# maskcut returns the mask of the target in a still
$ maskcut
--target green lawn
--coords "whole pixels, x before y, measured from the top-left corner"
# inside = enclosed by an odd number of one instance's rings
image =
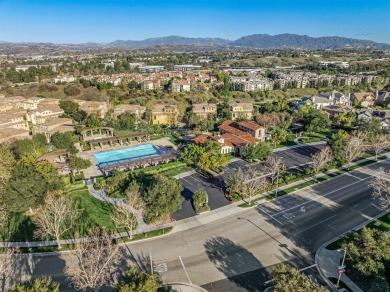
[[[86,234],[87,230],[93,226],[97,225],[105,228],[111,230],[115,230],[115,227],[110,217],[112,210],[112,205],[108,203],[99,200],[91,196],[87,190],[77,191],[68,194],[69,197],[78,202],[83,210],[82,214],[78,221],[79,232],[82,234]]]
[[[366,226],[373,228],[378,229],[384,232],[386,232],[390,231],[390,212],[375,220]]]

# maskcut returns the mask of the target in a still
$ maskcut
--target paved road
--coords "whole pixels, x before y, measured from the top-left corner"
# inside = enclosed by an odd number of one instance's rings
[[[288,261],[300,268],[309,267],[314,264],[313,254],[320,245],[338,235],[366,221],[381,212],[370,196],[371,192],[369,181],[379,166],[390,169],[390,163],[386,161],[375,165],[371,165],[312,187],[302,190],[240,213],[197,228],[142,242],[127,244],[127,261],[137,262],[141,266],[148,267],[148,255],[151,250],[157,268],[166,267],[161,274],[164,282],[190,282],[202,286],[211,291],[261,291],[267,286],[263,283],[269,279],[269,269],[276,264]],[[22,274],[31,275],[52,274],[56,280],[65,281],[62,271],[64,261],[55,254],[42,256],[22,256],[18,267]],[[316,276],[315,270],[310,269],[304,272]],[[62,256],[67,260],[72,260],[68,253]],[[66,285],[62,286],[66,291]]]

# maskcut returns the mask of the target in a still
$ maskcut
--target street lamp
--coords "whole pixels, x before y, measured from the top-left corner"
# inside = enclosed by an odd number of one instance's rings
[[[345,268],[346,266],[344,265],[347,252],[347,249],[338,249],[338,251],[339,251],[343,250],[344,252],[343,258],[342,261],[341,266],[338,266],[339,272],[338,280],[337,281],[336,288],[339,288],[339,284],[341,279],[342,274],[345,272]]]

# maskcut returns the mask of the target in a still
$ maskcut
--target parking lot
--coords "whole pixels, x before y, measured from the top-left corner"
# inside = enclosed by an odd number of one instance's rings
[[[185,199],[182,205],[181,209],[172,214],[172,218],[176,220],[180,220],[196,215],[196,214],[192,205],[192,197],[195,192],[202,189],[208,193],[208,203],[211,209],[216,209],[224,206],[229,204],[229,201],[225,198],[224,193],[222,189],[222,181],[217,178],[208,178],[203,176],[197,173],[191,175],[183,177],[179,179],[184,188],[182,194]]]
[[[196,215],[195,211],[192,205],[192,197],[195,192],[202,189],[208,193],[209,197],[209,205],[211,210],[219,208],[229,204],[229,201],[225,198],[223,190],[223,181],[226,176],[234,172],[239,168],[245,168],[252,167],[264,171],[264,167],[262,163],[252,165],[241,159],[237,159],[224,167],[224,172],[219,178],[207,178],[198,173],[179,178],[180,183],[183,185],[184,189],[182,194],[185,199],[181,209],[172,214],[172,218],[175,220],[179,220],[191,217]],[[303,165],[310,163],[312,159],[311,156],[322,149],[326,145],[320,145],[310,146],[308,145],[275,152],[271,155],[277,158],[282,158],[287,167],[291,172],[295,169],[299,171]]]

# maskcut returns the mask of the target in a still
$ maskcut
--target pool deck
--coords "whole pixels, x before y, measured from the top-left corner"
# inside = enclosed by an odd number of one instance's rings
[[[99,168],[98,163],[94,155],[96,153],[116,150],[120,149],[136,147],[141,145],[150,144],[157,146],[170,146],[174,148],[175,149],[177,149],[176,145],[175,145],[169,141],[169,138],[160,138],[162,139],[153,140],[142,143],[133,144],[130,146],[126,146],[110,147],[106,147],[103,149],[97,149],[88,151],[80,152],[77,155],[82,158],[90,160],[92,164],[91,167],[87,168],[88,169],[83,170],[85,178],[96,177],[103,176],[103,174]]]

